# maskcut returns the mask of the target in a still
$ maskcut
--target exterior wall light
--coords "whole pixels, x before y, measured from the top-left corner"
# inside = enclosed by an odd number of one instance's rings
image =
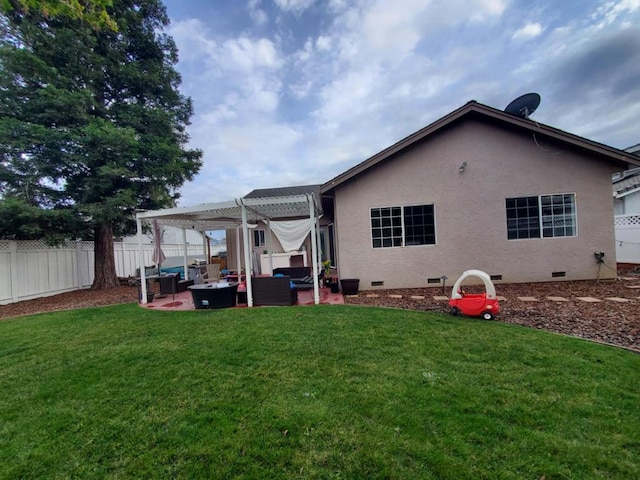
[[[465,169],[467,165],[467,161],[463,162],[459,168],[459,171],[460,173],[464,172]]]

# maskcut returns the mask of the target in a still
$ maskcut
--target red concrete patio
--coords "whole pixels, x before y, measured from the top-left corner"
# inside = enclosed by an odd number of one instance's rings
[[[195,310],[191,293],[188,289],[187,291],[181,292],[174,294],[160,295],[156,294],[154,300],[146,305],[140,304],[141,307],[157,310],[166,311]],[[320,304],[328,305],[339,304],[344,304],[344,298],[342,293],[332,293],[330,288],[322,286],[319,290]],[[298,306],[303,305],[314,305],[313,290],[298,290],[298,300],[294,305]],[[247,303],[238,303],[235,308],[247,308]],[[265,308],[263,307],[251,307],[254,308]]]

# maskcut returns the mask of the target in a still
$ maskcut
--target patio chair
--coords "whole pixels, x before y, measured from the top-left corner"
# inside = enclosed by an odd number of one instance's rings
[[[207,275],[205,279],[204,278],[204,283],[218,282],[220,278],[220,263],[215,263],[213,264],[206,264],[206,269]]]

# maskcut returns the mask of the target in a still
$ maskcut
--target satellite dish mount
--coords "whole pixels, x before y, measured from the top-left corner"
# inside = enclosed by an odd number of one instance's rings
[[[530,115],[534,113],[540,103],[541,99],[540,95],[536,93],[528,93],[515,99],[505,108],[505,112],[522,118],[528,119]]]

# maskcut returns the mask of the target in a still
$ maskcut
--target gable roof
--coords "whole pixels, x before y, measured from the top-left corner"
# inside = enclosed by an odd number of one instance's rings
[[[399,152],[455,123],[468,118],[475,118],[494,123],[504,128],[526,131],[567,144],[577,149],[591,153],[614,165],[622,170],[635,166],[640,166],[640,159],[635,155],[537,122],[532,120],[512,115],[503,111],[485,105],[472,100],[461,107],[358,164],[322,185],[320,192],[324,193],[358,176],[370,168],[389,159]]]
[[[315,184],[313,185],[295,186],[287,187],[269,188],[252,190],[251,192],[244,196],[244,198],[262,198],[290,196],[309,194],[315,194],[319,199],[321,184]]]
[[[636,168],[613,175],[613,190],[615,198],[621,198],[629,194],[640,190],[640,168]]]

